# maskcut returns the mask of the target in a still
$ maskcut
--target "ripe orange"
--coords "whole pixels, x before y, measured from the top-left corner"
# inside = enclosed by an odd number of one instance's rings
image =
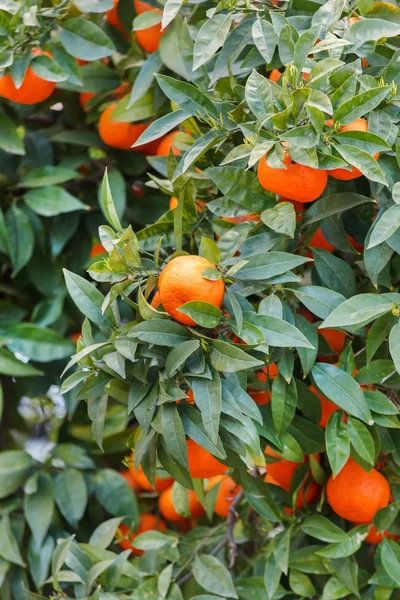
[[[264,405],[271,401],[271,390],[260,390],[248,387],[247,392],[258,405]],[[256,372],[257,379],[263,383],[270,379],[274,379],[277,375],[279,371],[276,363],[272,363],[261,370]]]
[[[160,295],[159,291],[156,291],[151,302],[151,306],[156,309],[161,305],[161,302]]]
[[[42,79],[35,73],[31,66],[28,66],[21,86],[17,89],[10,75],[3,75],[0,79],[0,96],[14,102],[27,105],[36,104],[41,102],[49,98],[55,89],[56,83]],[[50,57],[50,53],[42,51],[36,48],[31,51],[36,56],[45,54]]]
[[[328,242],[325,237],[322,231],[321,227],[316,230],[316,231],[312,237],[308,245],[312,248],[318,248],[323,249],[329,252],[331,252],[334,250],[335,246]]]
[[[296,313],[301,315],[305,318],[311,323],[313,323],[317,321],[317,318],[311,312],[311,311],[305,308],[301,307],[296,310]]]
[[[147,11],[152,9],[153,7],[152,5],[142,1],[143,0],[134,0],[134,6],[136,14],[139,15]]]
[[[265,156],[260,159],[258,165],[258,178],[261,185],[269,191],[277,194],[289,199],[304,203],[310,202],[318,198],[322,193],[326,186],[328,177],[326,171],[313,168],[295,163],[291,159],[287,151],[284,152],[284,161],[285,169],[272,168],[267,164]]]
[[[330,170],[327,172],[336,179],[348,181],[362,176],[361,171],[354,166],[351,171],[342,168]],[[362,118],[358,118],[353,122],[347,125],[341,126],[340,129],[341,132],[352,131],[357,131],[368,132],[368,123],[366,119]],[[379,157],[379,152],[373,157],[377,160]],[[328,120],[327,124],[331,125],[333,120]]]
[[[295,505],[296,509],[301,509],[308,505],[316,503],[319,498],[321,493],[321,489],[319,485],[312,479],[311,483],[309,479],[305,482],[304,482],[298,492]],[[287,508],[283,508],[287,514],[291,514],[294,512],[293,509]]]
[[[278,69],[275,69],[270,72],[269,79],[270,80],[276,83],[280,78],[282,74],[283,73],[280,73]]]
[[[340,472],[335,478],[331,475],[328,481],[326,489],[328,502],[333,510],[340,516],[350,521],[358,523],[371,523],[377,511],[385,507],[389,503],[390,497],[390,490],[389,483],[383,475],[373,468],[368,473],[353,460],[349,460]]]
[[[161,23],[159,23],[145,29],[135,31],[135,37],[138,43],[146,52],[151,53],[155,52],[159,48],[159,44],[162,36],[164,32],[161,28]],[[154,12],[162,14],[162,10],[156,8],[152,8],[147,11],[143,12]]]
[[[204,278],[202,274],[205,268],[216,268],[207,259],[196,255],[186,255],[177,257],[171,260],[164,268],[160,274],[158,284],[161,302],[165,310],[172,318],[181,323],[188,325],[196,325],[192,318],[177,310],[186,303],[194,301],[201,301],[209,303],[220,308],[224,297],[225,287],[222,279],[212,281]]]
[[[94,258],[94,257],[107,252],[103,245],[99,242],[92,246],[92,248],[90,252],[90,258]]]
[[[96,94],[92,92],[81,92],[79,95],[79,101],[83,110],[88,113],[89,109],[85,106],[92,98],[96,96]],[[127,82],[123,82],[123,83],[109,94],[114,98],[120,98],[124,96],[128,89],[128,85]]]
[[[113,0],[114,5],[112,9],[111,9],[105,13],[105,18],[108,23],[113,26],[119,29],[126,39],[127,38],[128,38],[127,32],[121,23],[119,19],[118,13],[117,9],[119,0]]]
[[[364,541],[374,545],[378,545],[383,539],[384,537],[389,538],[394,540],[398,540],[400,536],[395,534],[390,533],[387,531],[382,532],[378,532],[376,526],[372,525],[367,536]],[[357,525],[357,523],[354,524]]]
[[[319,427],[326,428],[328,420],[332,413],[339,409],[339,407],[324,396],[312,385],[309,386],[310,391],[317,395],[320,399],[321,403],[321,418],[319,423]]]
[[[81,336],[81,332],[79,331],[78,331],[69,336],[70,341],[76,345],[78,341]]]
[[[185,522],[188,520],[179,514],[174,507],[172,496],[172,486],[160,493],[158,501],[158,505],[160,513],[165,519],[174,523],[180,523]],[[204,509],[193,490],[187,490],[188,497],[189,511],[192,518],[202,517],[205,513]]]
[[[112,115],[116,107],[116,103],[112,103],[106,108],[101,115],[99,121],[99,135],[104,143],[112,147],[124,150],[131,150],[131,147],[148,127],[150,123],[135,123],[133,124],[111,120]],[[136,147],[134,150],[142,152],[146,154],[151,154],[154,149],[155,152],[154,142]]]
[[[123,550],[131,550],[131,553],[137,556],[143,555],[144,551],[135,548],[132,543],[137,536],[148,531],[163,531],[167,530],[167,526],[163,520],[150,513],[142,513],[140,517],[139,525],[136,531],[130,533],[130,528],[124,524],[119,525],[119,533],[121,537],[126,537],[129,539],[123,539],[117,542]]]
[[[289,492],[293,476],[296,470],[302,463],[290,461],[283,459],[268,446],[267,446],[264,453],[279,460],[276,462],[271,464],[267,464],[266,469],[267,473],[265,479],[266,483],[271,483],[282,487],[285,491]]]
[[[157,151],[157,156],[169,156],[170,149],[174,155],[180,155],[180,151],[172,144],[178,132],[179,131],[173,131],[167,135],[162,138],[158,146]]]
[[[202,212],[206,206],[206,202],[202,200],[198,199],[196,199],[195,204],[197,212]],[[169,209],[172,210],[176,208],[178,204],[178,199],[175,195],[170,197],[169,205]]]
[[[227,467],[218,461],[212,454],[192,440],[190,438],[187,442],[188,457],[189,471],[192,478],[210,478],[215,476],[224,474],[227,470]]]
[[[329,328],[325,328],[327,329],[323,329],[317,330],[325,339],[329,346],[334,352],[336,354],[340,354],[344,347],[346,340],[346,334],[340,330]]]
[[[214,511],[218,516],[227,518],[230,507],[235,497],[240,491],[242,488],[230,477],[226,475],[219,475],[209,479],[207,487],[207,492],[216,485],[220,483],[215,504]]]
[[[170,477],[165,478],[155,477],[155,487],[153,488],[150,483],[141,466],[136,470],[134,464],[134,453],[132,453],[131,458],[131,465],[129,468],[130,473],[133,480],[137,486],[139,488],[146,491],[157,491],[159,492],[171,486],[174,480]]]

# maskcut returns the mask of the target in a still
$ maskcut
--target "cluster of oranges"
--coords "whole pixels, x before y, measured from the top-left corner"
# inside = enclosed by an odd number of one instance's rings
[[[133,532],[127,525],[122,524],[117,535],[117,541],[124,550],[130,549],[133,554],[141,556],[142,551],[134,547],[134,538],[144,532],[154,530],[162,531],[167,529],[166,521],[184,533],[194,526],[197,519],[205,516],[205,511],[196,494],[193,490],[186,490],[187,496],[187,506],[190,516],[183,516],[176,511],[173,499],[173,489],[174,479],[170,477],[155,477],[154,486],[150,483],[141,466],[136,469],[134,465],[134,454],[132,454],[130,468],[122,473],[130,486],[136,493],[150,492],[158,494],[157,507],[157,514],[142,512],[138,526]],[[189,473],[193,479],[207,479],[206,492],[210,491],[213,487],[218,486],[214,507],[214,513],[220,517],[224,518],[228,516],[230,506],[241,488],[227,473],[227,467],[220,462],[209,452],[189,438],[187,446]]]

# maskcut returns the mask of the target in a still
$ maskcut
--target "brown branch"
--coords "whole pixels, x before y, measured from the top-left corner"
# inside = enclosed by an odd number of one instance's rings
[[[239,516],[236,508],[240,503],[244,496],[244,492],[242,489],[235,497],[230,506],[228,511],[226,535],[209,553],[209,555],[214,556],[227,545],[229,546],[229,553],[230,557],[229,564],[229,569],[233,569],[237,555],[237,547],[233,537],[233,532],[234,526]],[[193,573],[191,569],[187,574],[182,577],[176,582],[178,586],[182,586],[193,577]]]

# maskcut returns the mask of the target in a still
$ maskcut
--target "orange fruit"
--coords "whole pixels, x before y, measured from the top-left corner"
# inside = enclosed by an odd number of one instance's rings
[[[79,101],[81,106],[83,110],[87,111],[90,109],[86,109],[86,105],[90,100],[96,96],[96,94],[92,92],[83,92],[79,94]]]
[[[51,96],[56,86],[55,82],[48,81],[41,78],[36,74],[31,66],[28,66],[21,86],[17,89],[11,76],[9,75],[4,75],[0,77],[0,96],[14,102],[26,105],[36,104],[42,102]],[[51,57],[50,53],[42,51],[36,48],[31,51],[34,56],[45,55]]]
[[[178,204],[178,198],[175,196],[171,196],[169,203],[169,209],[172,210],[176,208]]]
[[[296,500],[296,509],[303,509],[306,505],[315,504],[319,498],[321,493],[321,488],[313,479],[310,483],[309,479],[308,481],[304,482],[298,492]],[[284,507],[284,511],[288,514],[293,514],[293,509]],[[305,497],[304,496],[304,490],[306,490]]]
[[[344,180],[346,181],[361,177],[362,175],[361,171],[354,166],[351,171],[340,168],[327,171],[333,178],[340,180]],[[341,126],[340,129],[341,132],[352,131],[359,131],[368,132],[368,123],[366,119],[362,118],[358,118],[353,122],[347,125]],[[379,152],[374,155],[376,161],[379,157]],[[330,125],[332,124],[332,120],[330,120],[325,123]]]
[[[119,19],[118,13],[117,9],[119,0],[113,0],[114,5],[112,9],[111,9],[105,13],[105,18],[108,23],[113,26],[117,28],[121,31],[125,38],[128,38],[127,32],[121,23]]]
[[[289,492],[293,476],[297,468],[304,463],[290,461],[283,459],[268,446],[267,446],[264,453],[279,460],[276,462],[271,464],[267,464],[266,469],[267,473],[265,479],[266,483],[271,483],[282,487],[285,491]]]
[[[318,248],[323,249],[329,252],[331,252],[334,250],[335,246],[328,242],[325,237],[322,231],[321,227],[316,230],[316,231],[312,237],[308,245],[312,248]]]
[[[172,144],[178,132],[179,131],[173,131],[167,135],[162,138],[158,146],[156,154],[159,156],[169,156],[170,149],[174,155],[180,155],[180,151]]]
[[[297,314],[301,315],[305,318],[311,323],[317,322],[316,321],[317,319],[308,309],[304,308],[298,308],[296,311]]]
[[[188,520],[179,514],[174,507],[172,496],[172,486],[160,493],[158,501],[158,505],[160,513],[165,519],[174,523],[180,523],[185,522]],[[196,495],[193,490],[187,490],[189,510],[192,518],[202,517],[205,513],[205,512]]]
[[[83,66],[89,64],[89,61],[82,59],[77,58],[75,59],[77,64],[79,65],[77,66]]]
[[[101,115],[99,121],[99,135],[104,143],[112,147],[124,150],[131,150],[131,147],[148,127],[150,123],[135,123],[133,124],[111,120],[112,115],[116,107],[116,103],[112,103],[106,108]],[[142,152],[146,154],[151,153],[154,148],[155,151],[154,142],[139,146],[133,150]]]
[[[206,202],[202,200],[196,198],[195,203],[197,212],[202,212],[206,205]],[[176,208],[178,204],[178,198],[175,196],[171,196],[169,203],[169,209],[172,210]]]
[[[326,171],[313,168],[296,163],[292,161],[287,151],[284,151],[284,161],[285,169],[272,168],[266,163],[266,155],[260,159],[258,165],[258,178],[261,185],[269,191],[277,194],[289,199],[304,203],[310,202],[318,198],[322,193],[326,186],[328,177]]]
[[[377,528],[373,525],[372,525],[367,536],[364,541],[374,545],[380,544],[384,537],[389,538],[394,540],[398,540],[400,536],[395,534],[390,533],[387,531],[382,532],[378,532]],[[355,523],[353,524],[356,526],[359,524]]]
[[[329,346],[334,352],[336,354],[340,354],[344,347],[346,340],[346,334],[340,330],[329,328],[325,328],[327,329],[323,329],[317,330],[325,339]]]
[[[165,310],[172,318],[181,323],[188,325],[196,325],[192,318],[177,309],[186,303],[194,301],[201,301],[209,303],[220,308],[224,297],[225,287],[222,279],[212,281],[204,278],[202,274],[205,268],[210,268],[215,269],[215,266],[205,258],[195,255],[187,255],[174,258],[163,269],[159,277],[158,285],[161,302]]]
[[[271,401],[271,390],[260,390],[248,387],[247,392],[258,405],[264,405]],[[279,372],[276,363],[272,363],[261,370],[256,372],[257,379],[261,382],[265,382],[269,379],[274,379]]]
[[[353,237],[347,234],[347,237],[350,243],[354,248],[356,250],[361,253],[362,252],[364,251],[364,246],[360,245]]]
[[[219,484],[219,487],[215,504],[214,511],[218,516],[227,518],[229,510],[235,496],[239,493],[242,488],[230,477],[226,475],[219,475],[209,479],[207,487],[207,492],[216,485]]]
[[[318,396],[321,402],[321,418],[319,424],[320,427],[326,428],[328,420],[332,413],[339,409],[339,407],[324,396],[312,385],[310,385],[309,388],[311,392]]]
[[[90,252],[90,258],[94,258],[94,257],[102,254],[107,253],[107,252],[103,245],[99,242],[95,244],[94,244]]]
[[[269,79],[270,80],[276,83],[280,78],[282,74],[283,73],[280,73],[278,69],[275,69],[270,72]]]
[[[153,7],[152,5],[148,3],[141,0],[134,0],[134,6],[136,14],[139,15],[143,13],[152,9]]]
[[[78,341],[81,336],[81,332],[79,331],[78,331],[69,336],[70,341],[76,345]]]
[[[383,475],[373,468],[368,473],[353,460],[349,460],[340,472],[335,478],[331,475],[328,481],[326,489],[328,502],[335,513],[348,520],[358,523],[371,523],[377,511],[388,505],[390,498],[390,490],[389,483]]]
[[[349,26],[353,25],[356,22],[360,20],[361,19],[357,16],[353,16],[355,17],[350,17],[349,20]]]
[[[159,44],[162,36],[165,31],[161,30],[161,22],[148,28],[135,31],[135,37],[138,43],[146,52],[151,53],[155,52],[159,48]],[[156,8],[152,8],[148,11],[143,12],[154,12],[162,14],[162,10]]]
[[[131,458],[131,466],[129,467],[129,471],[133,480],[138,488],[147,491],[155,491],[160,492],[171,486],[174,480],[170,477],[165,478],[155,477],[155,487],[153,488],[150,483],[141,466],[136,470],[134,464],[134,453],[132,453]]]
[[[159,291],[156,291],[151,302],[151,306],[156,309],[158,309],[158,308],[161,304],[160,294]]]
[[[137,490],[138,486],[130,471],[130,469],[125,469],[127,470],[120,471],[120,473],[124,478],[132,490]]]
[[[187,442],[188,457],[189,471],[192,478],[210,478],[215,476],[224,474],[227,470],[227,467],[218,461],[211,453],[192,440],[190,438]]]
[[[137,556],[143,555],[144,551],[135,548],[132,543],[137,536],[148,531],[163,531],[167,530],[167,526],[163,520],[150,513],[142,513],[140,517],[139,525],[136,531],[130,533],[130,528],[124,524],[119,525],[119,532],[121,536],[129,538],[116,541],[123,550],[131,550],[131,553]]]

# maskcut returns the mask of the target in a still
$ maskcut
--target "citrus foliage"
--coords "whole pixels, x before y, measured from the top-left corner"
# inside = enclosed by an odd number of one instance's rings
[[[72,6],[18,8],[17,2],[1,5],[4,33],[3,67],[14,82],[0,78],[0,94],[11,102],[4,103],[4,161],[10,160],[6,200],[14,198],[13,184],[22,189],[21,202],[7,205],[0,240],[18,290],[27,275],[43,297],[27,324],[9,303],[1,358],[6,376],[40,375],[23,357],[38,362],[65,361],[72,347],[61,335],[69,332],[63,309],[65,290],[55,293],[62,264],[67,292],[85,318],[75,354],[66,366],[61,393],[67,397],[69,417],[48,460],[40,464],[19,448],[1,453],[0,575],[7,598],[48,596],[52,591],[72,598],[239,599],[395,597],[400,587],[399,517],[399,331],[398,254],[400,157],[398,139],[400,9],[389,3],[296,0],[263,4],[166,2],[164,9],[137,1],[80,0]],[[156,215],[137,217],[137,204],[125,210],[124,181],[144,171]],[[57,118],[35,104],[55,92],[71,111]],[[81,232],[87,219],[86,247],[90,248],[97,223],[101,255],[88,266]],[[80,185],[77,170],[90,156],[87,193]],[[21,93],[29,75],[39,79],[26,97]],[[29,129],[36,119],[50,119],[39,133]],[[97,212],[95,188],[104,171]],[[120,474],[122,455],[129,470]],[[77,113],[82,128],[72,128]],[[34,239],[42,251],[33,256]]]

